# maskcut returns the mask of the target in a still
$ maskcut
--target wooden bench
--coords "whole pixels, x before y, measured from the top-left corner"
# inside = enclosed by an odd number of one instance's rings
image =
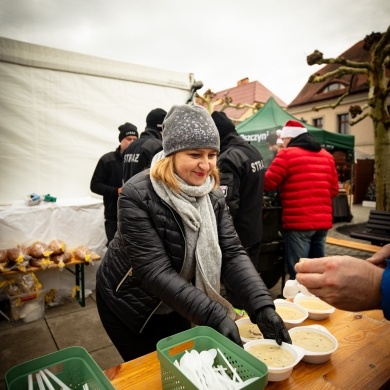
[[[351,237],[365,240],[370,241],[374,245],[378,245],[382,246],[390,243],[390,212],[383,211],[371,210],[369,216],[369,218],[366,225],[366,229],[362,232],[351,232],[350,235]]]
[[[381,249],[381,246],[374,245],[348,240],[341,239],[333,237],[327,236],[326,238],[326,242],[327,244],[340,246],[347,248],[364,251],[372,253],[375,253]]]

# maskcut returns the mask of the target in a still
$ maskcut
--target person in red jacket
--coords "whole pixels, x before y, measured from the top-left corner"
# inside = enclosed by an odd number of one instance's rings
[[[337,173],[334,160],[331,154],[324,150],[321,146],[299,121],[289,120],[282,129],[281,137],[284,148],[280,150],[271,164],[265,174],[264,191],[279,190],[282,207],[282,223],[285,246],[285,253],[290,279],[295,279],[296,272],[294,267],[300,258],[324,257],[327,231],[332,227],[332,198],[336,196],[339,190]]]

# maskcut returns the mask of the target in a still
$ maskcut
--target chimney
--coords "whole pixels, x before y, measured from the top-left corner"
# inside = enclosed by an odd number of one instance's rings
[[[247,77],[243,79],[242,79],[237,82],[237,86],[238,86],[249,83],[249,78]]]

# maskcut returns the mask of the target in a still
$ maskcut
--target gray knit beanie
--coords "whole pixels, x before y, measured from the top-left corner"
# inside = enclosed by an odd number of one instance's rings
[[[211,116],[205,108],[197,105],[174,105],[169,111],[164,120],[162,137],[163,141],[163,150],[166,157],[176,152],[189,149],[208,148],[220,151],[220,139],[218,131]]]

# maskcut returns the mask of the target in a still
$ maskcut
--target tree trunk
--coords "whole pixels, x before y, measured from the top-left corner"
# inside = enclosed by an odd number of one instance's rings
[[[380,211],[390,211],[390,136],[389,131],[385,126],[383,119],[384,109],[386,103],[386,99],[377,98],[375,107],[372,112],[372,118],[374,123],[375,139],[375,173],[376,195],[376,209]]]

